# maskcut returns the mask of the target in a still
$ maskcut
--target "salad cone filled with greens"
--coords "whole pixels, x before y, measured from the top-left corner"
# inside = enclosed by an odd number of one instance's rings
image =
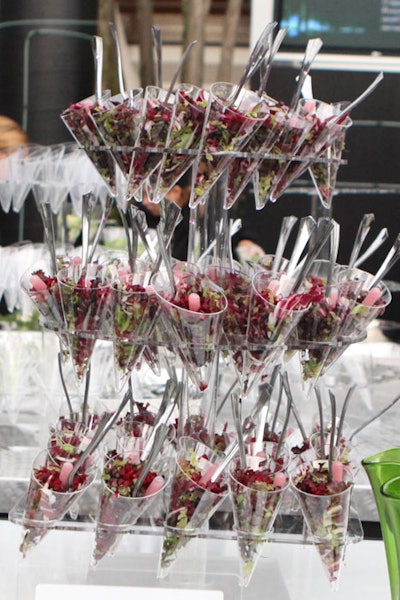
[[[20,550],[25,558],[28,551],[37,545],[54,525],[63,518],[71,507],[94,481],[96,474],[96,464],[90,461],[84,464],[77,472],[70,483],[69,478],[73,465],[71,460],[55,461],[47,450],[43,450],[36,458],[34,462],[26,499],[25,510],[23,519],[24,535]]]
[[[235,460],[230,468],[229,484],[237,539],[240,558],[241,574],[241,586],[247,586],[256,567],[258,558],[271,531],[278,512],[282,497],[289,484],[288,475],[279,462],[261,453],[259,456],[245,457],[250,459],[242,468],[239,460]]]
[[[181,437],[178,442],[175,471],[172,477],[169,507],[164,526],[164,535],[160,558],[158,575],[161,579],[166,576],[181,550],[199,533],[224,499],[228,490],[223,473],[213,482],[213,475],[219,463],[218,455],[207,446],[195,439],[188,437]]]
[[[318,552],[333,590],[337,588],[341,568],[343,561],[347,540],[347,533],[351,495],[353,486],[353,477],[351,471],[335,460],[331,470],[329,470],[328,461],[316,461],[301,464],[291,478],[292,487],[298,500],[312,540]]]
[[[88,369],[96,341],[101,334],[108,321],[110,304],[110,274],[107,268],[97,263],[90,263],[84,267],[81,261],[73,261],[69,267],[65,267],[58,272],[57,277],[66,329],[66,335],[69,345],[69,351],[78,381],[82,381]]]
[[[140,130],[142,121],[143,89],[139,88],[130,90],[128,98],[122,99],[118,102],[114,102],[113,99],[103,105],[99,105],[91,114],[105,142],[110,148],[115,160],[126,180],[128,180],[133,156]],[[131,195],[129,189],[127,194]]]
[[[139,362],[155,328],[159,310],[159,306],[155,296],[146,279],[148,272],[145,264],[144,268],[114,282],[112,286],[111,299],[111,316],[113,331],[114,354],[117,380],[121,387]]]
[[[192,271],[188,265],[188,270],[180,272],[179,279],[175,276],[175,289],[171,289],[171,282],[166,273],[159,271],[151,280],[156,295],[161,305],[163,320],[169,337],[189,376],[195,385],[202,391],[206,389],[210,380],[211,370],[213,368],[216,349],[220,342],[222,333],[221,318],[226,308],[226,298],[221,289],[214,285],[212,281],[203,275]]]
[[[102,107],[106,106],[110,98],[110,93],[106,92],[99,101],[93,96],[72,104],[61,114],[61,118],[75,140],[82,147],[103,180],[112,196],[115,197],[117,193],[117,164],[114,156],[110,149],[105,147],[106,143],[92,115]]]
[[[208,103],[208,92],[196,86],[183,84],[176,89],[175,100],[171,123],[166,142],[166,150],[163,156],[160,168],[155,175],[150,177],[146,187],[150,201],[157,202],[163,199],[184,174],[191,168],[198,155],[202,142],[202,138]]]
[[[145,88],[142,107],[141,124],[140,130],[136,140],[136,148],[131,162],[131,166],[129,176],[128,189],[132,195],[137,196],[146,180],[150,177],[154,177],[160,171],[163,155],[172,121],[175,96],[160,87],[150,85]]]
[[[202,146],[193,168],[193,182],[190,206],[195,207],[204,201],[211,189],[222,175],[232,159],[235,152],[240,152],[258,127],[260,127],[269,111],[266,102],[256,94],[242,88],[237,99],[233,104],[229,100],[235,96],[236,86],[230,83],[219,82],[213,84],[210,89],[209,104],[204,129]]]
[[[96,520],[95,543],[93,553],[93,564],[96,565],[101,559],[107,555],[113,554],[123,534],[130,530],[144,512],[149,510],[165,489],[169,481],[168,463],[164,458],[154,461],[138,490],[135,489],[139,477],[145,465],[145,458],[139,451],[122,454],[115,452],[110,453],[102,474],[102,488]]]

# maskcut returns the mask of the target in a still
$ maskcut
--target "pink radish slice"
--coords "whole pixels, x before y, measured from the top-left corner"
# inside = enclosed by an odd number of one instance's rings
[[[164,485],[164,480],[163,476],[159,475],[157,475],[150,484],[147,488],[144,494],[144,496],[149,496],[154,494],[160,490],[161,490]]]
[[[280,287],[280,281],[276,280],[271,280],[268,285],[268,290],[270,290],[274,296],[276,295]]]
[[[64,462],[60,470],[60,472],[59,477],[62,484],[63,490],[67,490],[69,476],[73,468],[73,464],[70,462],[65,461],[67,462]]]
[[[215,472],[219,464],[215,463],[214,464],[210,464],[209,468],[206,471],[202,476],[198,482],[200,486],[204,486],[208,483]]]
[[[47,285],[46,284],[40,277],[36,275],[32,275],[30,279],[30,283],[32,288],[36,291],[43,291],[47,289]]]
[[[139,461],[140,457],[140,452],[136,449],[132,449],[132,450],[129,454],[129,459],[133,464]]]
[[[316,107],[316,102],[313,100],[309,99],[305,101],[302,107],[304,111],[309,113],[311,114],[315,113]]]
[[[329,304],[332,309],[334,309],[336,306],[338,301],[339,295],[337,288],[332,288],[332,289],[329,296]]]
[[[201,304],[201,300],[199,294],[193,292],[189,294],[188,298],[188,302],[189,310],[193,311],[194,312],[198,312],[200,309]]]
[[[367,295],[361,303],[367,306],[373,306],[380,297],[381,295],[381,291],[378,287],[374,287],[369,291]]]
[[[286,477],[285,473],[281,472],[277,472],[274,476],[274,480],[273,482],[275,487],[282,488],[285,486],[287,479],[286,481]]]
[[[342,482],[343,480],[343,474],[344,470],[343,465],[344,464],[339,461],[333,461],[332,464],[332,476],[335,482]]]

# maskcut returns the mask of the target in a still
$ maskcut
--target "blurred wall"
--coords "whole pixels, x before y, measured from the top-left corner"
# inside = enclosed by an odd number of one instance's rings
[[[46,144],[50,144],[72,139],[58,116],[70,102],[79,100],[92,94],[94,89],[94,72],[90,36],[96,33],[97,7],[97,0],[7,0],[0,2],[0,113],[10,116],[22,124],[24,120],[23,93],[24,85],[28,84],[27,89],[25,113],[26,128],[32,142]],[[65,35],[59,35],[62,31],[84,33],[89,39],[79,39]],[[46,21],[52,19],[63,20],[63,23],[55,24]],[[68,22],[79,20],[80,24]],[[21,22],[14,27],[16,21]]]
[[[48,145],[73,140],[60,118],[60,114],[70,103],[83,99],[94,92],[94,66],[91,45],[91,36],[97,32],[97,0],[0,0],[0,113],[11,117],[24,127],[32,143]],[[34,241],[43,241],[42,224],[32,197],[25,202],[22,238]],[[0,229],[0,245],[8,245],[17,241],[20,234],[19,214],[1,214]]]

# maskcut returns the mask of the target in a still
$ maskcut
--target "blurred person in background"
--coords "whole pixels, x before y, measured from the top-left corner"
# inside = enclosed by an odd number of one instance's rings
[[[171,189],[166,196],[167,200],[174,202],[181,208],[182,214],[182,219],[175,229],[171,246],[171,253],[173,258],[184,261],[187,259],[187,251],[189,232],[189,220],[190,212],[189,203],[191,192],[192,173],[189,169]],[[261,246],[254,241],[251,234],[251,228],[246,225],[246,218],[247,212],[246,205],[249,200],[246,196],[240,203],[240,215],[236,213],[236,209],[234,206],[230,211],[231,218],[241,218],[243,226],[241,230],[232,239],[234,256],[239,260],[244,261],[256,260],[265,253]],[[145,212],[148,226],[155,229],[160,219],[160,205],[149,201],[144,193],[142,202],[138,202],[136,206]]]

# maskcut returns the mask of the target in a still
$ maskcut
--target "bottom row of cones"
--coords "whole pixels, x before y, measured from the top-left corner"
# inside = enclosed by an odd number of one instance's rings
[[[230,493],[240,560],[240,586],[248,586],[266,542],[270,536],[283,498],[289,487],[293,490],[303,513],[312,540],[317,548],[330,582],[336,585],[345,550],[352,483],[351,473],[344,468],[338,480],[330,480],[327,462],[303,463],[290,475],[282,461],[262,453],[249,457],[245,466],[236,457],[228,467],[229,477],[216,471],[222,459],[207,446],[190,437],[179,439],[174,471],[170,482],[171,456],[161,453],[137,494],[132,497],[128,482],[134,471],[141,465],[140,456],[125,456],[114,453],[103,468],[101,497],[98,506],[92,563],[94,567],[103,557],[114,553],[122,536],[144,515],[158,514],[165,527],[158,572],[160,578],[166,577],[181,551],[195,538],[202,534],[210,518]],[[23,522],[25,529],[21,550],[24,556],[30,548],[37,545],[51,527],[64,517],[95,479],[96,467],[92,464],[74,478],[75,489],[63,490],[62,483],[66,481],[63,467],[54,468],[45,450],[36,460],[28,492]],[[169,506],[166,518],[161,517],[167,489],[169,493]],[[58,490],[50,488],[49,480],[57,481]],[[309,483],[319,489],[312,490]],[[50,471],[50,479],[44,480]]]

